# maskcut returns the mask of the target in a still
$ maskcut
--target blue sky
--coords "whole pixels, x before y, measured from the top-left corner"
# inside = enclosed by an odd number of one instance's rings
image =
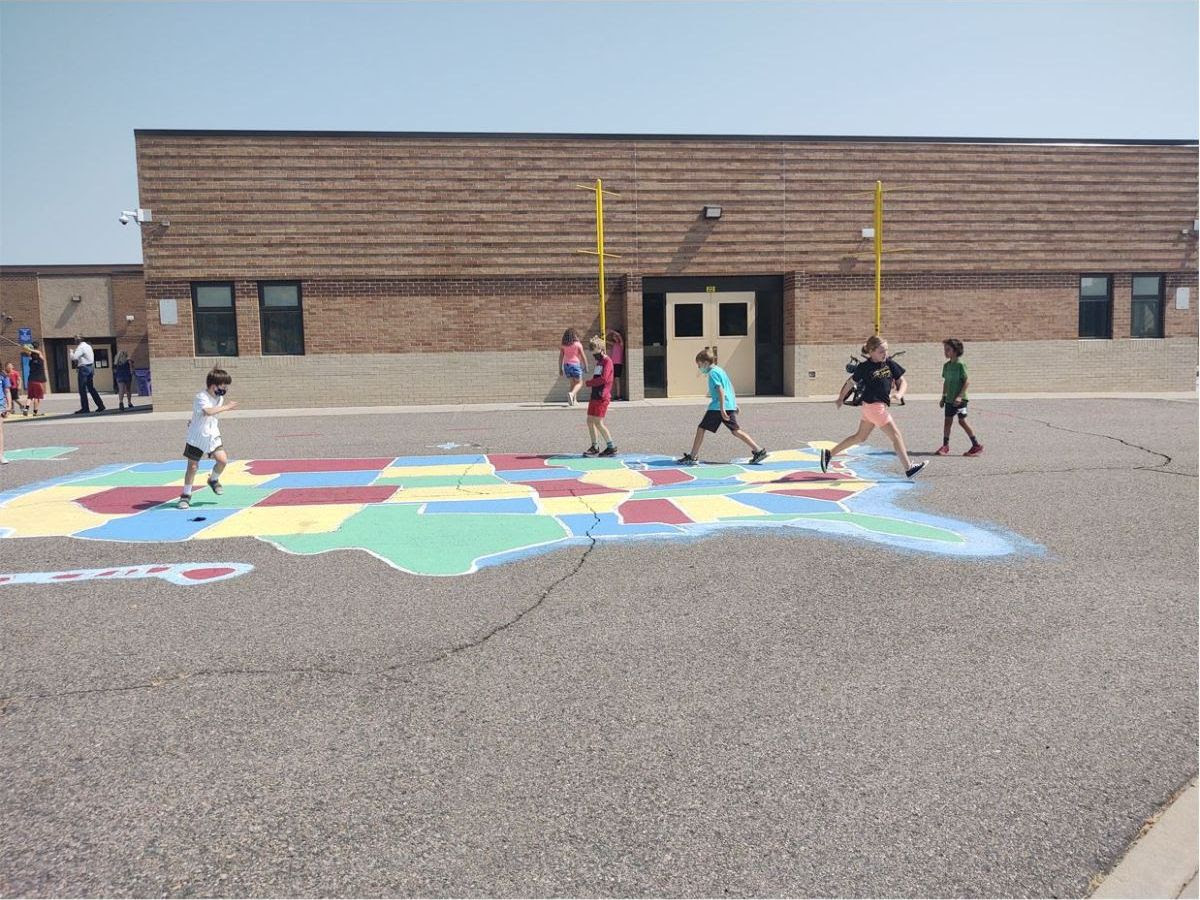
[[[7,264],[112,263],[141,261],[137,229],[118,224],[119,211],[137,205],[133,129],[190,128],[881,135],[1196,139],[1198,132],[1197,3],[1146,0],[1058,2],[778,2],[288,3],[0,3],[0,262]]]

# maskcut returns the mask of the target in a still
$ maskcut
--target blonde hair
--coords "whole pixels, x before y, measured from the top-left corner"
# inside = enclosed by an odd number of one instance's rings
[[[114,365],[121,365],[129,359],[128,353],[122,349],[118,353],[114,361]]]
[[[860,351],[865,355],[869,355],[880,347],[886,345],[886,341],[878,335],[873,335],[866,341]]]
[[[603,352],[606,348],[605,340],[599,335],[594,335],[589,342],[590,347],[593,352]]]

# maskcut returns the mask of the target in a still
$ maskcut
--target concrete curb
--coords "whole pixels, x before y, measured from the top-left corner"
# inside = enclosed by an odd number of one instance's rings
[[[1183,790],[1151,820],[1149,827],[1130,847],[1123,857],[1089,896],[1098,900],[1117,898],[1174,898],[1197,896],[1197,874],[1200,867],[1200,827],[1197,820],[1200,815],[1200,791],[1197,787],[1197,781],[1194,777]]]

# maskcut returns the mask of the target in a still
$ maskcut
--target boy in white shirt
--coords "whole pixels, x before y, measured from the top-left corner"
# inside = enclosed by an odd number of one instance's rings
[[[188,461],[182,493],[177,508],[184,510],[189,509],[194,480],[200,460],[207,454],[215,463],[206,484],[219,496],[223,491],[219,478],[227,463],[227,456],[223,448],[217,418],[220,413],[237,409],[237,402],[225,402],[225,393],[232,380],[226,371],[215,368],[208,373],[206,380],[206,390],[196,394],[191,418],[189,422],[184,454]]]

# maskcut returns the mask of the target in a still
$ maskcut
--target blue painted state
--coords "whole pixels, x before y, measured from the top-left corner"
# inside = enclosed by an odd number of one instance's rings
[[[159,507],[129,516],[124,516],[108,522],[101,526],[76,533],[76,537],[113,541],[170,542],[187,540],[203,529],[223,520],[240,510],[231,508],[193,508],[189,510],[178,510],[173,505],[169,507]]]
[[[805,497],[767,493],[742,492],[736,495],[737,502],[774,514],[797,514],[841,512],[842,508],[836,502]]]
[[[531,498],[511,498],[505,499],[449,501],[433,501],[424,504],[424,514],[535,514],[539,512],[536,501]]]
[[[574,536],[609,537],[619,537],[665,535],[677,535],[685,533],[679,528],[670,524],[659,523],[622,524],[615,513],[603,513],[596,516],[584,514],[561,515],[556,517],[566,525]]]
[[[271,490],[283,488],[315,488],[369,486],[380,476],[380,470],[347,471],[290,473],[282,473],[258,486],[264,489]]]
[[[518,483],[523,483],[535,481],[560,480],[578,479],[586,473],[582,471],[559,468],[551,469],[535,469],[500,471],[494,473],[499,477],[509,482]]]
[[[464,466],[489,463],[487,457],[481,454],[470,454],[466,455],[418,456],[399,457],[393,460],[390,467],[404,468],[409,467],[459,465]]]

